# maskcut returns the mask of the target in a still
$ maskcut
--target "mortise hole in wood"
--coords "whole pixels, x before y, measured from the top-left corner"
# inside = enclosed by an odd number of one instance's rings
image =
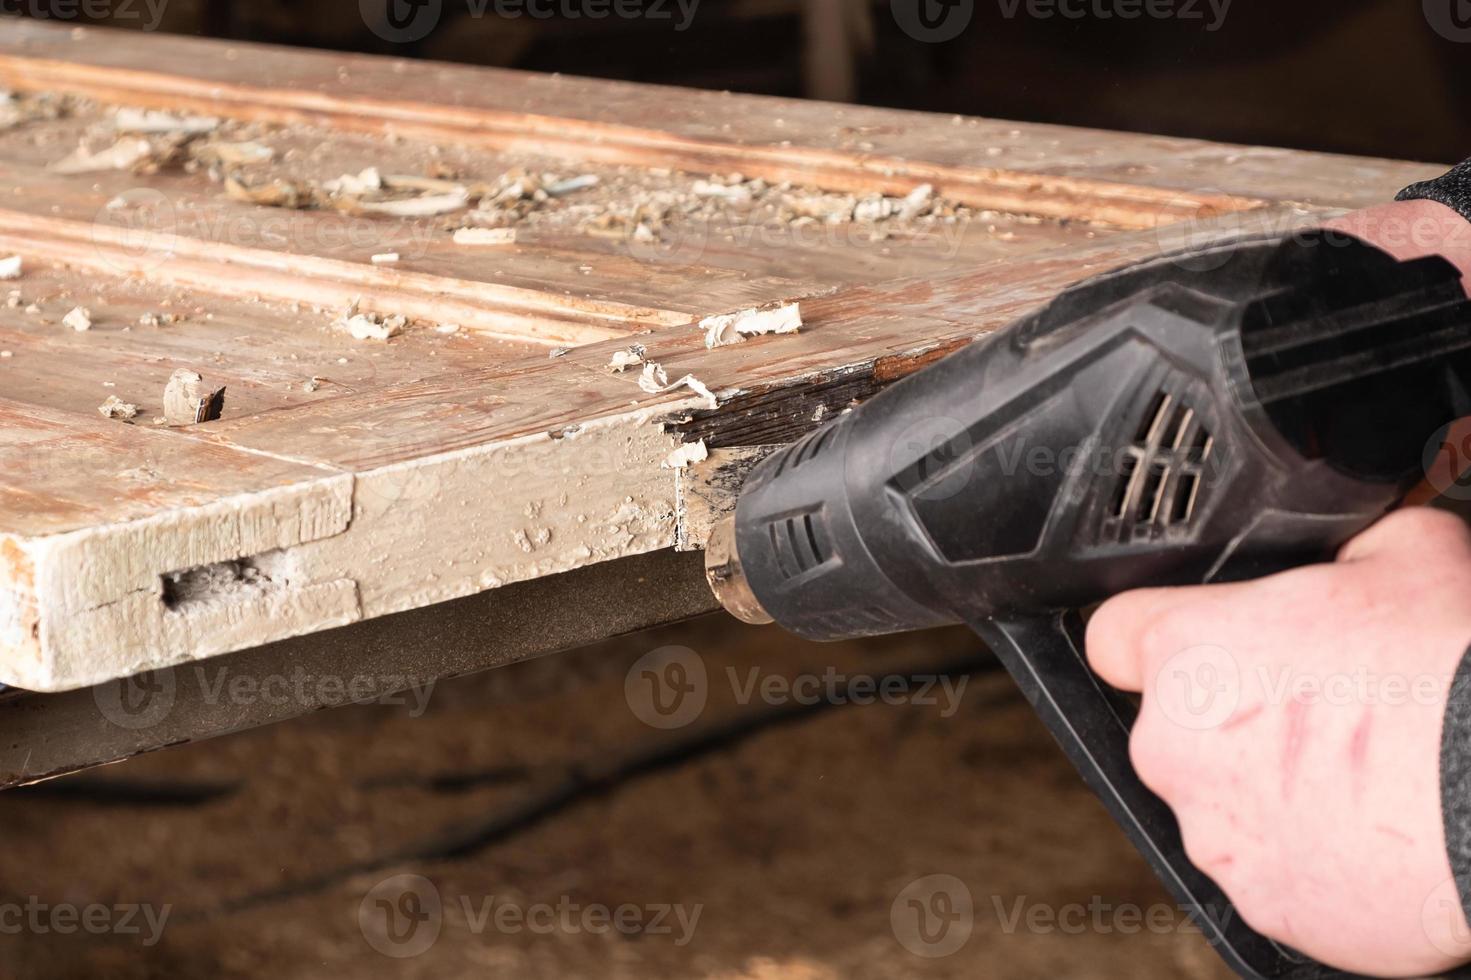
[[[275,551],[256,556],[208,564],[163,574],[161,578],[161,597],[166,610],[177,612],[212,604],[232,604],[289,586],[289,567],[283,551]]]

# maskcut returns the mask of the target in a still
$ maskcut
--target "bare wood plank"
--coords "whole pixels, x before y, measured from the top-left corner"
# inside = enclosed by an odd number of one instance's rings
[[[341,533],[350,522],[351,476],[163,432],[87,420],[0,398],[0,558],[0,649],[5,650],[5,682],[40,690],[74,686],[148,666],[192,658],[202,649],[220,652],[249,642],[263,628],[278,638],[353,621],[360,615],[355,588],[348,579],[316,580],[300,573],[290,557],[291,547]],[[277,574],[226,599],[171,606],[165,600],[163,576],[187,568],[270,554]]]
[[[323,257],[306,250],[285,251],[193,237],[166,226],[134,228],[98,217],[105,199],[92,212],[91,219],[51,216],[36,210],[0,209],[0,248],[113,276],[132,275],[158,282],[230,294],[267,296],[283,301],[344,308],[358,299],[363,310],[411,317],[435,323],[454,323],[497,337],[555,346],[578,344],[619,337],[648,327],[689,322],[689,314],[608,301],[586,300],[500,284],[372,265],[367,255],[356,261]],[[239,209],[239,223],[227,225],[242,237],[260,222],[249,220],[260,209]],[[39,189],[22,174],[15,185],[28,191]],[[90,201],[73,199],[71,211],[85,211]],[[318,215],[301,215],[307,224],[323,223]],[[45,202],[50,196],[41,192],[33,200]]]
[[[709,173],[737,171],[766,178],[848,191],[904,194],[925,183],[940,185],[949,196],[979,208],[1106,223],[1131,228],[1261,206],[1263,200],[1245,193],[1206,193],[1144,181],[1006,168],[973,160],[959,163],[955,149],[929,159],[906,152],[902,137],[888,154],[866,140],[832,139],[831,108],[782,102],[569,79],[539,79],[520,73],[437,65],[429,67],[378,57],[311,54],[259,45],[236,45],[234,59],[221,59],[209,44],[176,37],[138,39],[119,33],[108,44],[80,43],[63,30],[25,28],[0,48],[0,81],[22,91],[57,90],[101,99],[280,123],[308,123],[348,131],[393,133],[408,137],[585,160],[669,167]],[[711,134],[712,120],[737,117],[743,124],[741,141]],[[780,105],[777,132],[758,124]],[[863,125],[858,113],[861,133],[881,133],[886,127]],[[817,123],[815,140],[807,123]]]

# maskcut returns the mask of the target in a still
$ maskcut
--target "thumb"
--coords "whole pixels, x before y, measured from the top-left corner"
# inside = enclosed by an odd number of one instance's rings
[[[1166,614],[1180,607],[1190,600],[1196,587],[1145,588],[1122,593],[1103,603],[1089,620],[1086,636],[1086,652],[1090,666],[1106,683],[1126,691],[1141,692],[1148,674],[1147,668],[1152,651],[1148,648],[1157,644],[1159,632],[1158,625]]]

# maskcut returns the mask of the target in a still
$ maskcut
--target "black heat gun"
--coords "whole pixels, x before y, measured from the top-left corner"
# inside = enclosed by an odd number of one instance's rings
[[[1251,931],[1218,888],[1186,859],[1173,813],[1134,775],[1127,750],[1135,704],[1094,677],[1083,656],[1081,610],[1125,589],[1245,579],[1332,557],[1339,546],[1391,509],[1422,476],[1425,449],[1452,420],[1471,413],[1471,307],[1456,268],[1438,256],[1402,262],[1351,235],[1316,231],[1239,240],[1152,259],[1075,285],[1038,311],[912,375],[762,461],[747,478],[733,516],[715,529],[707,555],[707,574],[722,604],[748,622],[774,622],[810,640],[835,640],[965,622],[974,628],[1005,664],[1063,748],[1220,954],[1245,978],[1312,978],[1344,975]]]

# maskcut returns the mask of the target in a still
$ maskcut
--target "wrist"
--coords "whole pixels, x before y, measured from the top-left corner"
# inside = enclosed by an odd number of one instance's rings
[[[1431,255],[1443,256],[1459,269],[1464,277],[1471,277],[1471,221],[1449,206],[1432,200],[1414,199],[1395,202],[1347,214],[1325,223],[1325,227],[1353,235],[1402,260],[1408,260]]]

